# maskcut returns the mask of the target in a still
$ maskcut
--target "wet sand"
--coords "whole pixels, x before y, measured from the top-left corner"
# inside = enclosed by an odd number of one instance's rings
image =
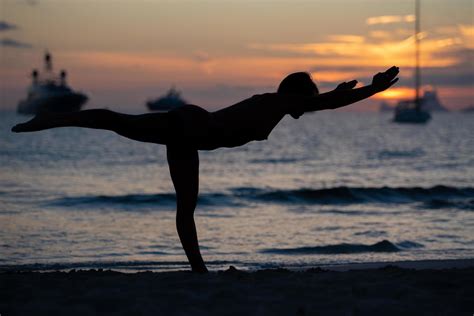
[[[20,315],[234,315],[455,315],[471,315],[474,311],[474,260],[445,260],[441,261],[360,264],[309,269],[304,271],[282,269],[248,272],[236,270],[232,267],[224,271],[212,272],[206,275],[198,275],[185,271],[156,273],[152,272],[124,273],[107,270],[74,270],[62,272],[6,272],[0,274],[0,312],[1,316]]]

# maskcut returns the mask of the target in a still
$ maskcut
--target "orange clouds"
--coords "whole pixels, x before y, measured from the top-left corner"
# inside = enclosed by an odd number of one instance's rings
[[[392,32],[385,31],[364,36],[345,34],[334,34],[329,36],[327,41],[311,43],[299,43],[249,44],[248,48],[250,52],[255,51],[259,54],[213,56],[205,51],[196,51],[179,55],[143,53],[92,52],[66,53],[62,55],[71,63],[92,69],[99,74],[93,77],[85,76],[87,80],[106,80],[122,82],[124,86],[131,86],[165,84],[173,84],[191,86],[203,86],[212,82],[238,85],[244,82],[248,85],[265,86],[275,86],[283,76],[290,72],[312,70],[321,67],[321,71],[312,71],[316,81],[334,83],[347,80],[372,76],[374,68],[381,71],[390,66],[396,65],[402,68],[412,68],[414,64],[414,36],[408,36],[401,40],[392,39],[400,36],[400,29]],[[423,39],[421,55],[422,67],[443,68],[457,65],[460,61],[460,56],[450,52],[470,45],[469,41],[472,36],[472,27],[463,25],[455,28],[456,32],[444,33],[440,35],[423,32],[417,35]],[[384,94],[383,98],[393,98],[407,94],[401,90]],[[413,76],[409,71],[402,71],[401,76]]]
[[[363,36],[351,35],[329,35],[328,38],[332,41],[338,42],[355,43],[361,43],[365,42],[365,38]]]
[[[414,22],[417,18],[413,15],[386,15],[382,16],[370,17],[366,19],[366,25],[387,24],[405,22]]]
[[[330,37],[330,41],[317,43],[287,44],[251,45],[252,48],[272,51],[289,52],[300,54],[314,54],[313,61],[317,64],[337,66],[385,67],[392,65],[397,65],[401,67],[414,65],[414,36],[411,36],[401,41],[385,41],[377,43],[359,36],[351,37],[347,35],[335,35]],[[422,43],[422,53],[421,58],[425,67],[445,67],[453,65],[457,63],[458,59],[455,55],[451,56],[436,56],[441,49],[462,45],[464,43],[461,39],[456,37],[444,38],[426,38],[428,33],[421,33],[417,36],[421,38],[425,38]],[[382,35],[386,37],[387,33]]]
[[[329,34],[324,41],[301,43],[259,43],[246,45],[246,54],[213,54],[206,50],[197,50],[175,54],[159,52],[154,53],[134,52],[99,51],[60,52],[54,55],[61,65],[66,65],[71,75],[71,84],[87,91],[95,90],[112,91],[116,89],[123,91],[151,91],[156,87],[167,87],[174,84],[184,91],[209,89],[209,87],[221,84],[232,86],[262,87],[266,90],[275,89],[279,82],[286,74],[296,71],[310,71],[315,81],[325,89],[330,88],[340,82],[355,79],[369,80],[375,71],[381,71],[393,65],[401,66],[401,82],[391,89],[375,97],[379,99],[394,100],[409,98],[414,94],[412,88],[402,86],[406,78],[411,79],[413,75],[411,70],[414,64],[414,35],[406,36],[408,29],[372,30],[365,36],[350,34]],[[473,28],[467,25],[458,25],[451,27],[442,27],[439,31],[423,32],[417,35],[422,39],[422,67],[429,67],[433,69],[448,69],[461,63],[463,57],[455,51],[472,46]],[[448,89],[439,90],[453,98],[461,96],[469,97],[469,91],[463,90],[457,94]],[[26,77],[23,72],[15,77]]]
[[[405,87],[393,87],[380,93],[375,95],[374,98],[378,99],[395,100],[406,99],[413,98],[415,94],[414,89],[409,88]]]
[[[458,25],[459,32],[461,33],[461,39],[462,41],[466,46],[467,47],[471,49],[474,49],[474,26],[472,25]]]
[[[19,22],[25,30],[37,30],[24,39],[35,43],[35,50],[21,52],[5,49],[1,61],[0,81],[5,82],[4,87],[19,87],[23,90],[29,82],[28,72],[41,61],[43,45],[51,48],[58,66],[66,68],[70,74],[71,86],[113,97],[115,91],[136,96],[139,101],[145,97],[174,84],[186,94],[194,90],[193,101],[203,90],[203,105],[220,97],[219,102],[225,98],[224,94],[211,89],[216,86],[251,87],[244,91],[267,91],[275,88],[286,74],[296,71],[309,71],[323,91],[343,81],[358,79],[367,84],[373,74],[394,65],[401,66],[400,82],[394,88],[376,97],[391,100],[409,97],[413,92],[408,86],[412,85],[414,57],[413,15],[387,15],[396,12],[411,12],[411,6],[385,2],[369,10],[364,10],[365,2],[346,1],[347,14],[341,15],[340,4],[332,4],[323,5],[306,2],[304,6],[280,3],[276,12],[274,7],[261,14],[267,6],[258,3],[258,10],[250,10],[251,4],[222,6],[223,11],[213,11],[214,4],[195,4],[195,10],[189,10],[189,4],[176,6],[170,2],[164,6],[160,3],[148,4],[119,4],[120,10],[110,10],[110,6],[94,2],[87,5],[75,3],[73,16],[61,13],[57,6],[50,5],[42,21],[26,15]],[[456,14],[465,15],[468,10],[444,3],[442,12],[434,14],[436,8],[428,6],[425,11],[427,23],[420,34],[423,83],[438,85],[440,89],[453,85],[466,86],[469,82],[469,49],[474,49],[474,28],[466,18],[459,18]],[[187,12],[193,16],[184,20],[182,12]],[[445,89],[453,99],[457,94]],[[470,96],[464,89],[459,95]]]
[[[333,71],[315,71],[311,72],[311,74],[313,78],[316,82],[338,82],[349,81],[364,76],[366,71],[362,70],[358,71],[339,71],[335,70]]]

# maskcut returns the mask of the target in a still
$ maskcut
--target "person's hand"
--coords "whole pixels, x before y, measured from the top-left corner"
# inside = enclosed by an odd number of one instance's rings
[[[350,90],[354,88],[357,84],[357,80],[353,80],[348,82],[343,82],[336,87],[335,90],[339,90],[337,91],[344,90]]]
[[[395,66],[393,66],[384,72],[378,73],[374,76],[372,82],[372,86],[375,88],[376,92],[380,92],[386,90],[398,81],[398,78],[396,78],[399,72],[399,68]]]

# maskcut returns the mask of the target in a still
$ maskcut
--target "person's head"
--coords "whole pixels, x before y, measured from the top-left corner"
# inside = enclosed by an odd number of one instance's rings
[[[319,91],[316,85],[313,81],[309,73],[305,72],[297,72],[289,75],[282,80],[278,88],[277,93],[281,94],[290,95],[294,95],[313,96],[319,94]]]
[[[305,72],[296,72],[298,73],[293,73],[284,78],[280,84],[277,91],[278,94],[289,95],[314,96],[320,93],[316,85],[313,81],[309,73]],[[299,111],[295,111],[289,114],[296,119],[300,117],[304,112]]]

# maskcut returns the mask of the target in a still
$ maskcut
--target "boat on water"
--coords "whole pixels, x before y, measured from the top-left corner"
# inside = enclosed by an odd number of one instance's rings
[[[146,102],[146,105],[150,111],[169,111],[184,105],[188,103],[181,97],[181,93],[173,87],[167,92],[167,93],[154,100],[150,100]]]
[[[422,104],[421,105],[424,110],[431,112],[447,112],[449,111],[441,102],[438,97],[437,91],[435,89],[431,89],[429,90],[425,90],[423,96],[421,100]]]
[[[58,76],[53,70],[52,57],[50,53],[46,51],[44,58],[44,70],[41,74],[35,69],[31,72],[32,82],[27,92],[27,97],[19,102],[17,108],[17,112],[23,114],[36,114],[46,112],[62,112],[79,111],[83,105],[87,102],[88,98],[84,93],[78,92],[69,87],[66,81],[67,74],[65,70],[61,70]]]
[[[468,113],[474,113],[474,105],[472,105],[467,107],[466,107],[460,110],[461,112]]]
[[[426,111],[431,112],[447,112],[449,111],[441,102],[438,97],[437,92],[434,88],[430,90],[425,90],[423,95],[420,101],[421,103],[421,108]],[[379,112],[393,112],[395,107],[384,101],[380,103]],[[406,100],[404,101],[400,101],[398,104],[400,108],[409,107],[414,105],[407,104],[414,101],[412,100]]]
[[[407,100],[403,101],[400,101],[397,105],[395,109],[394,122],[401,123],[424,123],[428,122],[431,118],[431,114],[427,111],[422,108],[420,104],[422,100]]]
[[[424,108],[424,100],[420,96],[421,75],[420,66],[420,0],[415,0],[415,11],[416,15],[415,26],[415,100],[404,100],[399,102],[395,108],[393,121],[399,123],[426,123],[431,119],[431,115],[429,111]]]

